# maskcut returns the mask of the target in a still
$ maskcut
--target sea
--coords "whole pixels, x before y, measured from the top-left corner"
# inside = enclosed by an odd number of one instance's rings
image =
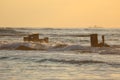
[[[100,28],[89,28],[69,29],[48,28],[3,28],[1,29],[0,30],[0,80],[120,80],[120,29]],[[91,34],[98,34],[99,44],[102,40],[100,36],[105,35],[105,43],[109,45],[111,47],[91,47],[90,41],[90,37],[83,36],[85,35],[89,35]],[[49,39],[49,43],[31,42],[32,41],[28,42],[23,41],[23,37],[33,33],[38,33],[40,38],[48,37]],[[16,50],[17,47],[21,46],[21,45],[29,47],[36,49],[37,50]]]

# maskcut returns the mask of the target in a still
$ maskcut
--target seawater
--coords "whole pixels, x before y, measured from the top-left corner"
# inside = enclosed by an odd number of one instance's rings
[[[66,49],[61,49],[57,48],[57,50],[43,50],[45,51],[37,50],[28,51],[16,50],[0,50],[0,80],[119,80],[120,78],[120,55],[110,54],[112,55],[105,55],[99,54],[99,51],[95,49],[92,52],[88,51],[82,51],[78,49],[75,49],[77,47],[73,47],[73,46],[69,48],[72,50]],[[69,37],[59,36],[57,35],[63,34],[61,35],[68,34],[77,34],[75,35],[82,34],[87,34],[98,33],[101,37],[101,35],[105,35],[106,42],[111,45],[117,45],[119,46],[120,38],[120,30],[118,29],[31,29],[19,30],[18,28],[18,32],[19,31],[34,33],[40,33],[40,36],[41,38],[46,36],[50,38],[50,44],[55,45],[53,44],[60,43],[64,43],[72,45],[89,46],[89,38],[82,37],[84,38],[75,37],[67,36]],[[14,42],[18,42],[22,41],[22,37],[14,36],[7,36],[1,38],[1,41]],[[117,48],[112,49],[119,53],[120,49],[118,46]],[[108,52],[111,50],[107,49],[106,48],[106,52]],[[75,48],[73,49],[71,49],[71,48]]]
[[[115,29],[99,28],[89,28],[73,29],[55,29],[49,28],[51,29],[47,28],[49,29],[44,28],[46,29],[42,28],[44,29],[23,29],[18,31],[20,31],[34,33],[38,33],[40,34],[40,38],[45,37],[46,37],[46,36],[50,38],[51,42],[54,41],[58,41],[66,43],[72,43],[76,44],[85,45],[89,46],[90,44],[90,38],[88,37],[81,37],[65,36],[58,36],[61,35],[83,35],[81,34],[85,35],[98,33],[96,34],[100,35],[97,37],[99,37],[99,41],[101,41],[101,35],[105,35],[105,39],[108,44],[113,45],[120,45],[120,29]]]
[[[0,79],[3,80],[119,80],[120,78],[120,56],[112,55],[101,55],[94,53],[93,54],[87,53],[83,54],[79,52],[70,51],[58,52],[54,51],[50,52],[46,51],[9,51],[4,50],[0,51]]]

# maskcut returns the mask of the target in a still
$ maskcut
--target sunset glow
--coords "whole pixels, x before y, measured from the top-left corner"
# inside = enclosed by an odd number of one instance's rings
[[[52,28],[77,28],[90,27],[96,25],[97,25],[100,27],[104,27],[108,28],[114,27],[119,28],[120,26],[120,0],[0,0],[0,27],[27,27]]]

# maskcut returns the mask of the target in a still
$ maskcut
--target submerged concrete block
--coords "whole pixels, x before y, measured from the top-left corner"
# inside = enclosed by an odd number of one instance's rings
[[[49,42],[49,38],[47,37],[46,37],[43,39],[39,39],[39,34],[30,34],[32,35],[28,35],[28,37],[24,37],[23,40],[26,41],[28,41],[39,42],[43,42],[48,43]]]
[[[91,47],[97,47],[98,45],[98,34],[92,34],[90,35]]]

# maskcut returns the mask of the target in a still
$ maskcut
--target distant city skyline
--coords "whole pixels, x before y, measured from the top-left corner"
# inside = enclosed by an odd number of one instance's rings
[[[0,27],[23,27],[30,28],[28,27],[45,28],[80,28],[93,27],[96,25],[98,26],[96,27],[114,28],[120,28],[120,0],[1,0],[0,3]]]

